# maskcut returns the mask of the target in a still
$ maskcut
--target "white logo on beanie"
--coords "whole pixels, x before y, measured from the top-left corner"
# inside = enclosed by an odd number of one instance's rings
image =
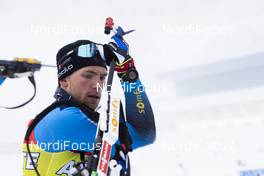
[[[60,73],[59,71],[58,78],[62,76],[60,75],[62,75],[66,73],[72,69],[73,69],[73,65],[71,64],[68,66],[63,68],[63,69]]]

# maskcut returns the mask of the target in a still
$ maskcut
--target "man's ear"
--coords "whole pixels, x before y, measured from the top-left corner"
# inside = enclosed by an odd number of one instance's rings
[[[67,89],[67,88],[69,85],[68,80],[65,78],[63,78],[63,79],[59,81],[61,87],[65,89]]]

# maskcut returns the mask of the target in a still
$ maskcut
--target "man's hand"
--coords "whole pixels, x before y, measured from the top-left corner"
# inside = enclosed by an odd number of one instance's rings
[[[134,82],[138,77],[138,74],[136,70],[133,58],[129,55],[129,46],[127,42],[123,39],[123,35],[125,35],[126,34],[121,27],[117,27],[117,32],[111,39],[113,40],[109,43],[104,45],[104,51],[107,65],[111,65],[110,64],[113,59],[116,63],[115,71],[116,70],[117,72],[119,77],[124,81]]]

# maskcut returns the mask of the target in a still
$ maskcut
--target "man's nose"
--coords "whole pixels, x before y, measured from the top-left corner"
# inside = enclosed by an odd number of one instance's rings
[[[95,78],[94,80],[93,78],[92,84],[93,85],[91,85],[93,89],[102,89],[103,87],[103,81],[100,80],[100,78]]]

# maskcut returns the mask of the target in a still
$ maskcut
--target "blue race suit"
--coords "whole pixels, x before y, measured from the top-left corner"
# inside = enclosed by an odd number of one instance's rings
[[[41,148],[33,151],[36,155],[38,163],[37,164],[41,173],[40,175],[67,175],[71,167],[75,164],[80,161],[78,151],[83,151],[88,155],[93,152],[96,132],[98,124],[76,107],[58,107],[47,114],[37,125],[31,135],[31,143]],[[139,79],[134,83],[122,82],[125,94],[125,99],[126,107],[125,111],[127,120],[126,124],[128,129],[129,134],[132,139],[132,146],[131,144],[132,150],[145,146],[154,142],[156,134],[156,131],[154,117],[151,106],[145,91],[142,91],[143,85]],[[71,99],[71,96],[62,89],[59,86],[55,95],[56,100],[59,101]],[[27,166],[31,164],[24,163],[24,175],[34,175],[32,167]],[[26,153],[24,162],[28,162]],[[112,149],[112,156],[115,152],[115,148]]]

